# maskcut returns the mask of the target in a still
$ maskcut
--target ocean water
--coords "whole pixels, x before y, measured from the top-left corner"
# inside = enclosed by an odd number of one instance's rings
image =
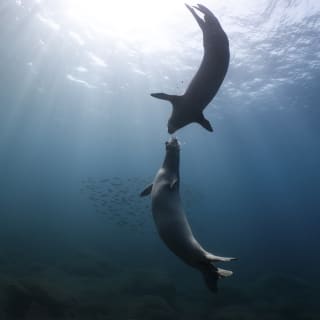
[[[215,254],[239,257],[238,261],[221,266],[234,271],[233,277],[219,281],[219,291],[215,295],[207,290],[199,273],[185,265],[168,250],[158,236],[152,218],[149,198],[140,199],[139,194],[152,179],[164,159],[167,121],[171,111],[169,104],[149,97],[151,92],[183,93],[202,59],[202,33],[182,1],[90,1],[0,0],[0,319],[86,319],[169,320],[173,319],[226,320],[232,319],[305,320],[320,319],[319,300],[320,236],[320,113],[319,109],[320,55],[320,2],[315,0],[245,0],[207,1],[203,3],[216,14],[229,37],[231,57],[228,73],[218,94],[204,112],[213,125],[215,133],[210,133],[194,123],[178,131],[177,136],[182,143],[180,172],[182,199],[194,234],[204,247]]]

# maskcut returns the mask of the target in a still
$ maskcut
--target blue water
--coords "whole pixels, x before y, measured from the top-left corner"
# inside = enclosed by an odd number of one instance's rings
[[[320,44],[318,37],[320,22],[320,6],[316,0],[304,1],[206,1],[206,5],[218,16],[229,38],[231,54],[230,66],[225,80],[217,96],[204,112],[214,127],[214,133],[207,132],[195,123],[178,131],[177,136],[181,142],[181,194],[194,234],[208,251],[225,256],[235,256],[240,259],[225,267],[234,271],[234,276],[219,282],[220,291],[215,296],[207,290],[198,272],[184,265],[162,243],[153,224],[149,199],[139,199],[139,193],[152,179],[163,160],[167,138],[166,123],[170,113],[169,104],[150,98],[149,92],[160,91],[182,93],[200,63],[202,51],[201,32],[180,0],[165,8],[155,1],[154,8],[137,4],[145,14],[129,21],[129,12],[106,10],[106,20],[72,19],[66,15],[65,2],[1,0],[0,8],[0,319],[7,319],[181,319],[320,319],[319,294],[320,130],[319,119]]]

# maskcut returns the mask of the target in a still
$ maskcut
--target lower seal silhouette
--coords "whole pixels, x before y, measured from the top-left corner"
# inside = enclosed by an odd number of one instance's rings
[[[163,164],[157,173],[153,182],[142,191],[140,195],[145,196],[151,194],[152,202],[152,214],[159,234],[161,238],[170,250],[187,264],[199,270],[202,274],[208,288],[212,291],[217,291],[217,279],[232,276],[232,271],[222,269],[215,266],[214,262],[226,262],[236,260],[236,258],[220,257],[206,251],[194,237],[183,208],[179,190],[180,177],[179,176],[180,152],[180,144],[176,138],[171,138],[166,144],[166,154]]]

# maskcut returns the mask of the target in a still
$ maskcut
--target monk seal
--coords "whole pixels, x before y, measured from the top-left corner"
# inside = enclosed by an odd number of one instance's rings
[[[173,107],[171,116],[168,122],[168,132],[172,134],[179,129],[191,123],[198,123],[209,131],[213,131],[211,124],[203,115],[203,111],[217,93],[225,77],[229,64],[230,55],[228,38],[221,26],[218,20],[210,10],[201,4],[194,8],[198,10],[204,14],[204,21],[197,15],[194,9],[186,4],[186,5],[198,23],[203,33],[203,37],[204,55],[200,67],[183,95],[174,95],[163,93],[152,93],[151,96],[171,102]]]
[[[141,193],[140,196],[145,196],[151,194],[152,202],[152,213],[159,234],[161,238],[170,250],[187,264],[194,268],[198,269],[202,274],[206,284],[209,289],[215,292],[217,289],[217,279],[232,275],[232,271],[220,269],[213,265],[214,262],[225,262],[235,260],[235,258],[220,257],[206,251],[194,237],[183,208],[180,196],[179,189],[180,178],[179,176],[180,146],[177,138],[171,138],[166,144],[166,153],[164,161],[161,167],[157,173],[152,184],[148,185]]]

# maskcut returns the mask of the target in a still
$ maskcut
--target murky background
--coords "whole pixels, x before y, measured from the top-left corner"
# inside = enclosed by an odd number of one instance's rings
[[[181,194],[194,234],[207,250],[225,256],[236,256],[240,260],[224,266],[235,271],[233,276],[219,282],[220,290],[216,296],[207,290],[198,272],[186,266],[169,251],[160,240],[152,220],[149,198],[139,198],[139,193],[152,179],[164,158],[164,143],[168,138],[166,123],[171,111],[169,104],[149,97],[151,91],[182,94],[200,63],[202,52],[202,33],[182,1],[35,1],[15,1],[1,0],[0,8],[0,317],[4,319],[153,319],[157,320],[180,319],[271,319],[320,319],[319,300],[320,149],[319,102],[320,59],[320,4],[316,1],[259,1],[249,0],[207,1],[203,3],[217,15],[230,39],[231,60],[227,76],[217,96],[204,112],[216,130],[210,134],[194,123],[176,133],[183,145],[181,152]]]

